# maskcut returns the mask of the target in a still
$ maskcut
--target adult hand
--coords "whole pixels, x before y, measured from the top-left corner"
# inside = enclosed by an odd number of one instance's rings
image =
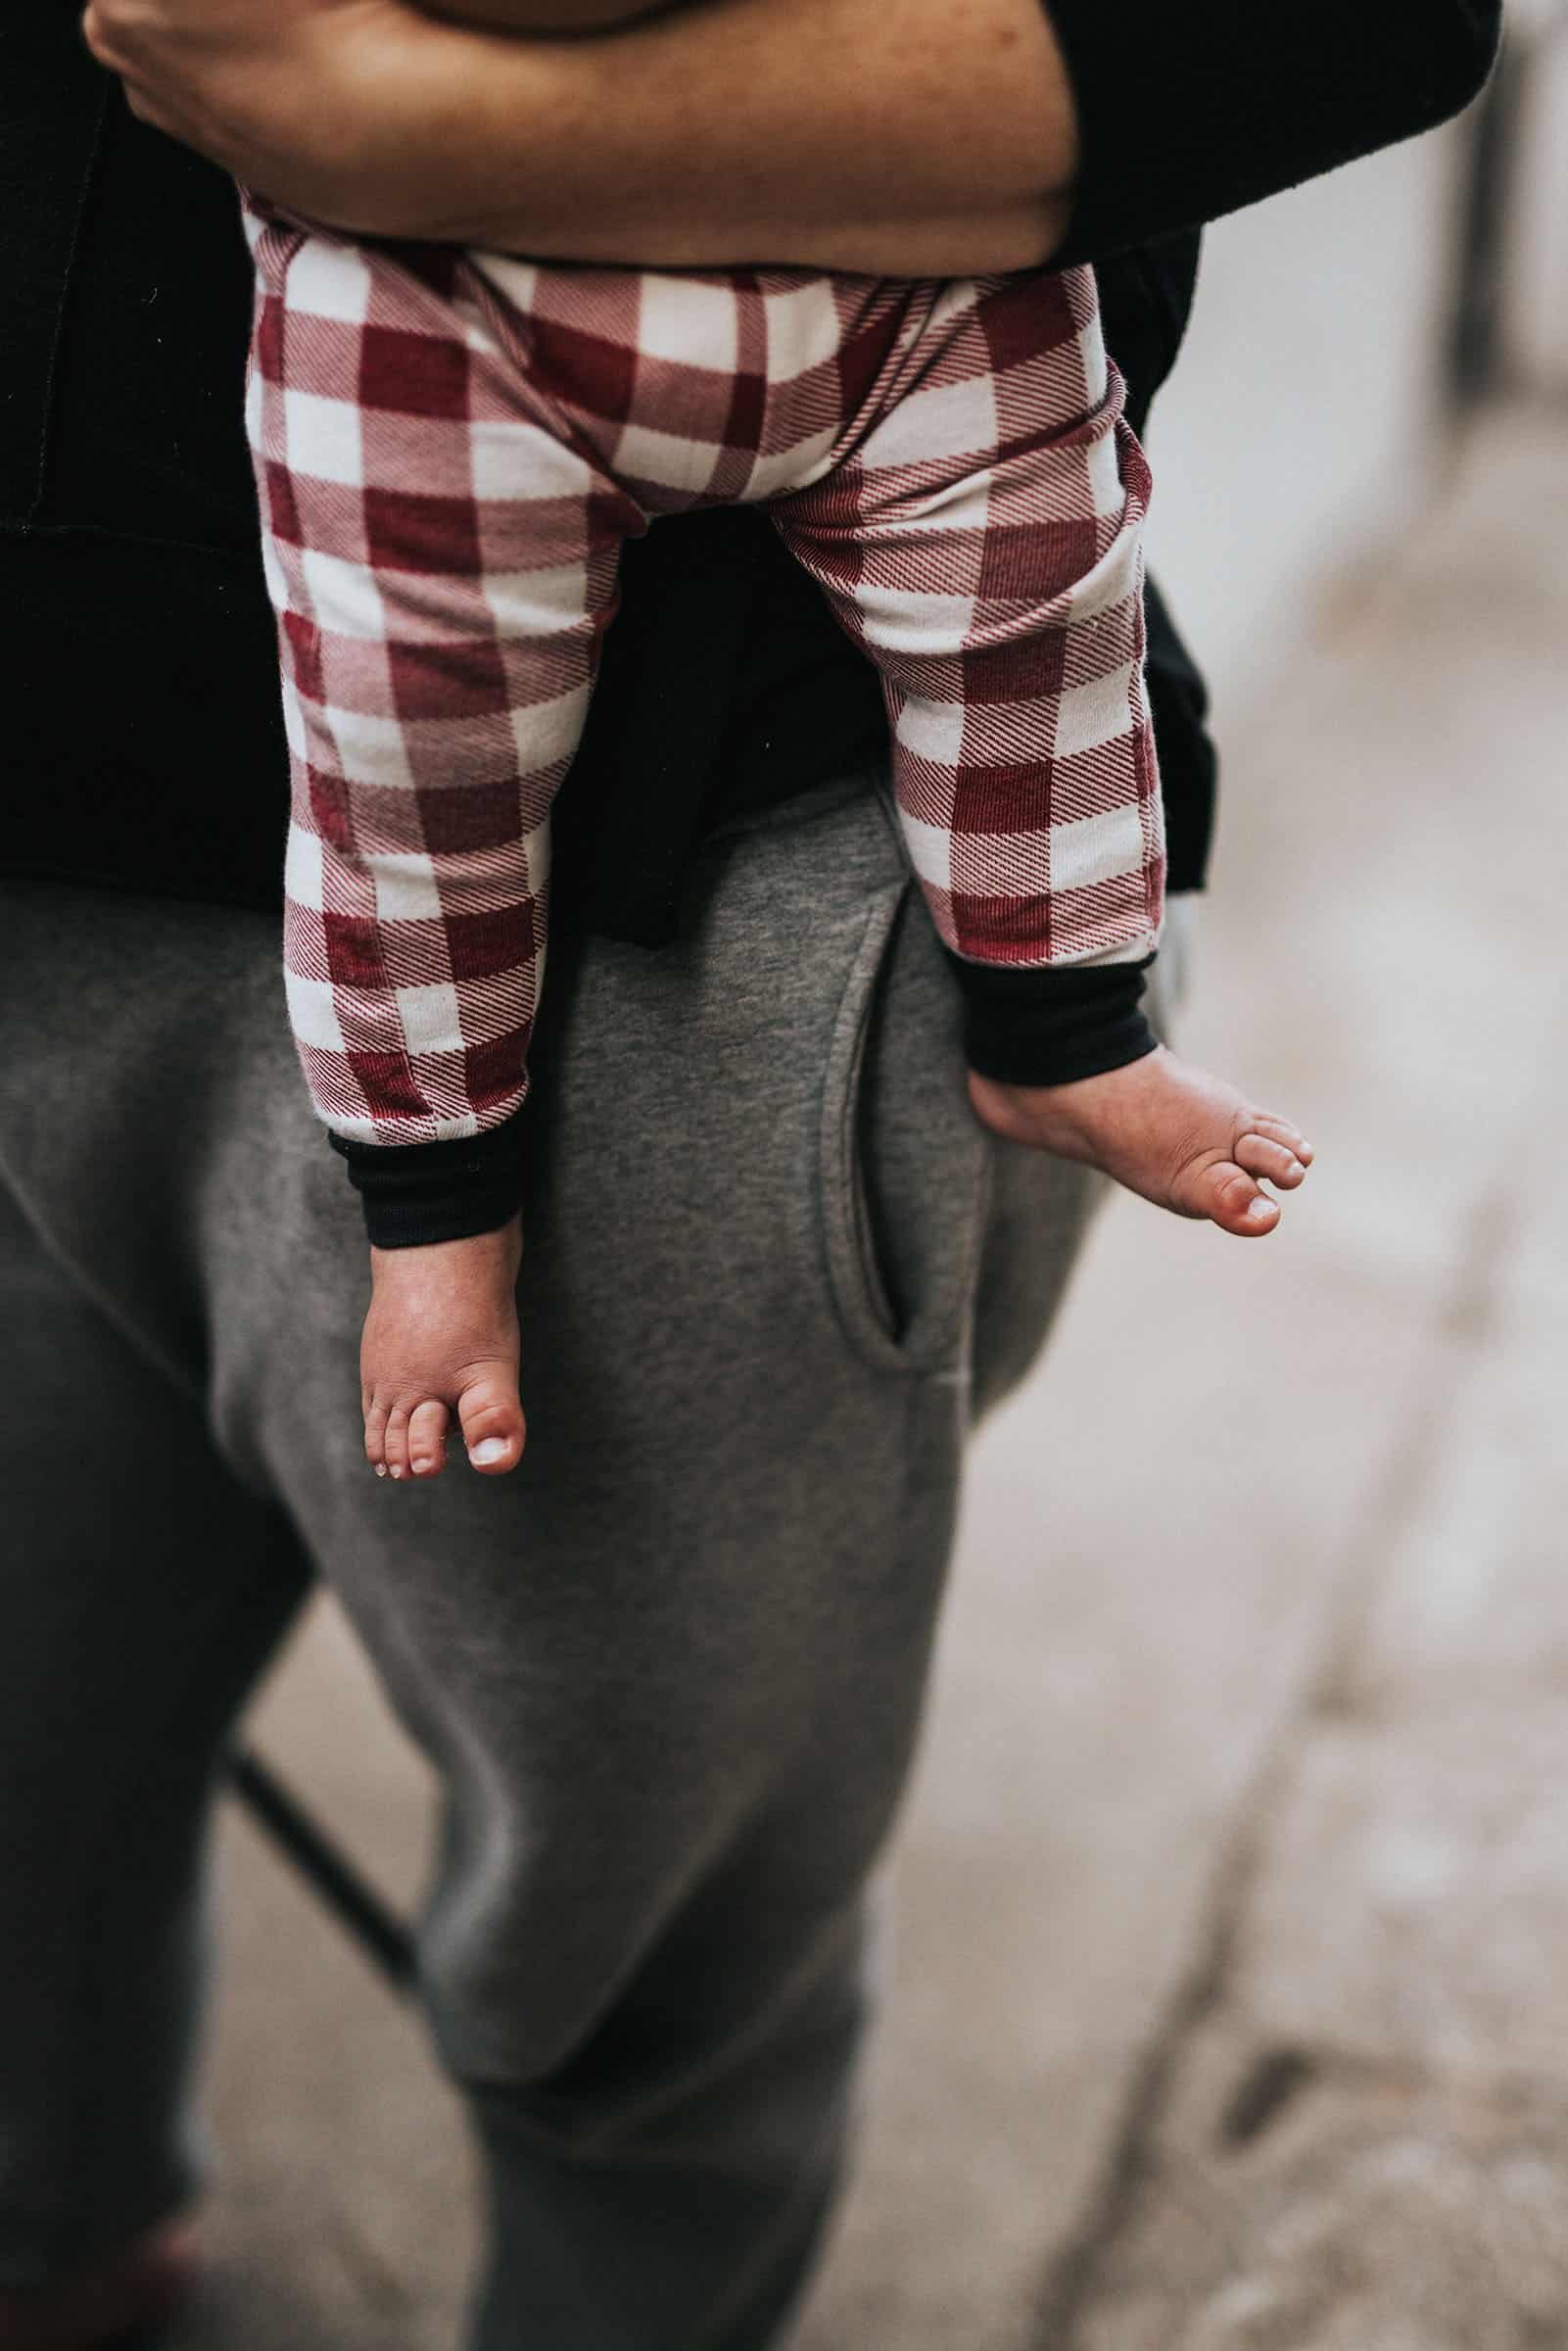
[[[438,235],[446,209],[470,197],[462,183],[460,135],[443,139],[446,109],[465,109],[472,99],[475,36],[432,21],[400,0],[90,0],[82,25],[93,56],[123,79],[131,109],[140,119],[200,151],[247,186],[319,219],[371,233]],[[439,157],[436,186],[430,183],[431,157]]]

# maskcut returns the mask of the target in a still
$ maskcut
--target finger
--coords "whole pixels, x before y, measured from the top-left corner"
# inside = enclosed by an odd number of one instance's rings
[[[447,1405],[439,1400],[427,1400],[416,1407],[410,1416],[408,1426],[408,1447],[411,1471],[415,1477],[440,1475],[446,1464],[446,1437],[450,1416]]]
[[[115,30],[104,10],[96,5],[87,5],[80,21],[80,28],[84,43],[93,57],[110,71],[120,72],[128,61],[116,38]]]
[[[141,122],[179,142],[207,152],[215,143],[197,117],[186,114],[128,74],[121,72],[120,77],[128,110]],[[101,60],[113,71],[118,71],[112,57]]]
[[[472,1380],[460,1393],[457,1408],[464,1443],[472,1466],[488,1475],[506,1474],[520,1460],[526,1438],[526,1424],[519,1399],[515,1376],[507,1366],[498,1366]]]
[[[1205,1170],[1200,1188],[1210,1218],[1223,1229],[1241,1237],[1256,1237],[1270,1231],[1280,1219],[1280,1206],[1261,1191],[1251,1176],[1234,1163],[1221,1161]]]
[[[384,1441],[384,1453],[390,1477],[396,1481],[404,1479],[408,1475],[408,1410],[404,1404],[397,1404],[389,1411]]]
[[[384,1477],[387,1473],[384,1439],[387,1417],[387,1407],[372,1396],[365,1410],[365,1452],[367,1460],[375,1469],[378,1476]]]
[[[127,75],[121,74],[121,82],[128,109],[137,120],[153,127],[173,129],[166,111],[144,84]],[[101,60],[115,70],[114,60],[108,56]]]
[[[1294,1188],[1305,1179],[1307,1168],[1290,1145],[1269,1136],[1251,1131],[1240,1137],[1234,1148],[1235,1163],[1251,1175],[1265,1178],[1285,1188]]]

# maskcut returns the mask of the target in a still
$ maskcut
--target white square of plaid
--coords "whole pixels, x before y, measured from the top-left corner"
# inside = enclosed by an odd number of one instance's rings
[[[376,918],[383,923],[440,920],[444,910],[431,857],[416,853],[382,853],[367,858],[374,889]]]
[[[522,870],[533,892],[537,895],[546,888],[551,869],[551,834],[547,817],[526,832],[522,844]],[[537,947],[542,972],[544,948],[542,939]]]
[[[927,824],[901,807],[899,812],[901,831],[918,880],[941,890],[950,891],[953,887],[952,858],[954,837],[950,826]]]
[[[285,862],[284,885],[286,895],[297,904],[320,912],[323,907],[322,842],[316,835],[296,824],[291,824],[288,835]]]
[[[1085,473],[1093,513],[1101,518],[1118,515],[1126,509],[1127,496],[1120,469],[1120,455],[1116,434],[1108,431],[1095,441],[1088,452]]]
[[[343,777],[349,782],[410,790],[416,783],[404,729],[398,720],[323,703],[319,711],[319,721],[330,734]]]
[[[1059,760],[1091,750],[1129,733],[1131,722],[1132,664],[1126,663],[1100,678],[1066,690],[1058,702],[1053,755]]]
[[[635,489],[646,487],[699,497],[711,490],[723,452],[722,445],[653,430],[645,426],[628,425],[620,431],[611,456],[615,472]]]
[[[288,387],[280,394],[284,447],[281,452],[269,450],[265,454],[283,456],[294,475],[357,487],[363,482],[364,469],[360,408],[354,404]]]
[[[898,711],[895,733],[898,744],[913,756],[949,768],[956,768],[964,746],[966,714],[964,706],[956,701],[934,703],[911,695]]]
[[[386,613],[376,577],[367,567],[307,548],[300,552],[299,561],[309,600],[309,614],[322,630],[342,637],[385,642],[388,634]]]
[[[738,362],[739,340],[736,292],[733,286],[681,275],[646,270],[641,277],[637,346],[639,355],[725,372],[733,371]]]
[[[269,395],[269,388],[254,359],[247,368],[243,410],[245,427],[249,444],[254,453],[262,456],[264,420]]]
[[[905,393],[862,444],[856,456],[865,471],[948,460],[972,453],[995,453],[999,432],[994,378],[979,376],[956,383]]]
[[[297,1042],[322,1051],[341,1054],[347,1049],[337,1013],[334,984],[329,981],[308,979],[291,970],[285,970],[286,994],[291,1027]]]
[[[1100,318],[1097,311],[1092,319],[1078,330],[1077,343],[1086,400],[1089,406],[1098,406],[1106,397],[1110,384],[1108,360]]]
[[[594,471],[572,448],[535,423],[484,417],[474,419],[465,427],[471,455],[471,478],[474,497],[481,502],[536,502],[543,497],[588,495],[595,485]]]
[[[582,628],[586,600],[586,563],[571,563],[533,570],[498,572],[487,569],[480,577],[484,598],[499,635],[531,641],[552,637],[569,628]]]
[[[843,339],[843,324],[832,281],[817,277],[807,283],[783,290],[764,290],[763,305],[767,342],[765,373],[771,385],[784,385],[813,369],[835,364]]]
[[[1142,869],[1146,854],[1145,832],[1139,806],[1125,804],[1050,830],[1050,887],[1055,893],[1093,887]]]
[[[286,675],[283,688],[282,703],[285,737],[289,750],[295,759],[303,762],[310,756],[309,727],[301,696],[293,682]]]
[[[354,247],[336,242],[323,232],[313,232],[287,264],[287,299],[290,312],[354,324],[362,324],[368,317],[372,278],[364,257]]]
[[[976,622],[977,599],[973,595],[927,593],[895,581],[862,581],[850,592],[869,645],[879,653],[939,659],[951,656],[953,648],[972,642]]]
[[[460,1053],[465,1047],[457,989],[451,983],[434,983],[421,985],[398,987],[395,993],[407,1050],[414,1054]]]

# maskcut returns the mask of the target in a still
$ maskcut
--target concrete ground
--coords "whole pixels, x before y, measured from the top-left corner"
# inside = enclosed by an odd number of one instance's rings
[[[1568,1260],[1558,1242],[1568,1143],[1568,967],[1562,945],[1568,805],[1568,431],[1519,413],[1487,425],[1415,539],[1331,600],[1313,646],[1290,648],[1226,730],[1226,814],[1184,1044],[1301,1120],[1320,1160],[1271,1240],[1245,1246],[1119,1198],[1102,1221],[1048,1363],[977,1443],[924,1760],[891,1873],[897,1927],[861,2171],[801,2335],[808,2351],[1539,2351],[1568,2333],[1568,1657],[1567,1463],[1558,1404],[1568,1353]],[[182,2351],[452,2351],[475,2230],[460,2123],[415,2031],[239,1816],[222,1831],[224,1970],[210,2076],[213,2276]],[[417,1884],[429,1797],[329,1607],[317,1607],[251,1726],[400,1898]]]

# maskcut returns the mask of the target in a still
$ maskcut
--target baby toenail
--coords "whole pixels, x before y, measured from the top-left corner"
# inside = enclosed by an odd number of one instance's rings
[[[477,1465],[487,1465],[502,1459],[508,1450],[507,1440],[498,1437],[493,1437],[482,1441],[470,1450],[469,1459]]]
[[[374,1464],[375,1468],[375,1475],[379,1478],[385,1478],[388,1473],[386,1465],[383,1463]]]

